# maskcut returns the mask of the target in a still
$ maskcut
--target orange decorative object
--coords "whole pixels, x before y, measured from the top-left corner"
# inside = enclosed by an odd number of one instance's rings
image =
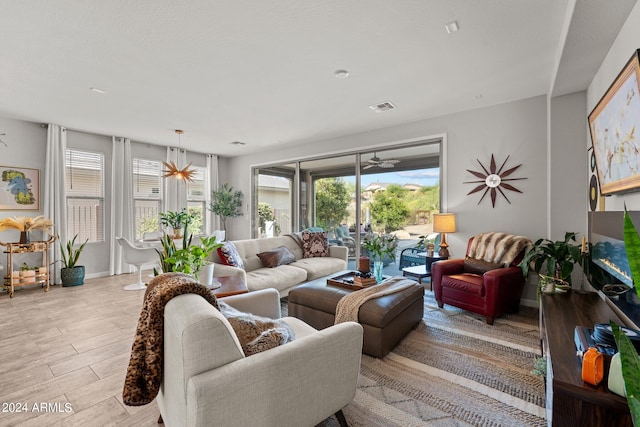
[[[587,352],[583,355],[582,370],[582,377],[583,381],[596,386],[603,380],[604,374],[604,357],[597,349],[590,347]]]
[[[172,161],[168,162],[162,162],[166,169],[162,171],[164,172],[163,178],[174,177],[185,181],[194,182],[192,177],[196,172],[196,170],[190,169],[191,163],[190,163],[185,167],[181,169]]]

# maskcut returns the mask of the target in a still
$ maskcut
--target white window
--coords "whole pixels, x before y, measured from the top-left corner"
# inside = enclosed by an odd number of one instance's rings
[[[81,243],[88,239],[89,242],[104,242],[104,153],[92,152],[69,149],[66,152],[65,166],[66,172],[67,236],[68,241],[78,234],[77,242]]]
[[[135,230],[136,239],[141,239],[144,232],[152,232],[160,229],[159,222],[159,213],[163,211],[163,203],[162,174],[163,166],[161,161],[138,158],[133,158],[132,166],[133,170],[133,188],[134,208]]]
[[[206,204],[205,184],[206,168],[204,167],[192,166],[191,168],[195,170],[195,172],[192,176],[193,182],[187,181],[187,202],[188,210],[194,217],[190,226],[190,232],[194,234],[199,234],[205,232]]]

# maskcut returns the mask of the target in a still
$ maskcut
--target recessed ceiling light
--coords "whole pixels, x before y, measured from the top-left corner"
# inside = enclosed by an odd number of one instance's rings
[[[342,79],[347,77],[349,76],[349,72],[347,70],[339,69],[341,70],[336,70],[334,73],[335,77],[338,78]]]
[[[459,27],[457,21],[453,21],[451,22],[446,24],[445,27],[448,34],[451,34],[458,31],[459,29]]]
[[[246,145],[246,143],[239,141],[232,141],[231,143],[232,145],[241,146]]]
[[[107,92],[103,90],[95,87],[92,87],[89,89],[97,93],[101,94],[105,94]]]

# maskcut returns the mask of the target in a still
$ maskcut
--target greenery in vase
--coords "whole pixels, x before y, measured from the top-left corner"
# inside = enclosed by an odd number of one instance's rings
[[[368,251],[373,261],[382,261],[385,256],[395,259],[395,254],[398,244],[398,238],[393,235],[381,235],[373,233],[369,233],[363,238],[362,247]]]
[[[78,234],[76,234],[71,241],[67,241],[65,246],[62,241],[59,242],[62,258],[62,262],[65,268],[73,268],[76,264],[84,248],[88,241],[88,239],[76,249],[74,249],[75,244]]]
[[[234,189],[229,184],[225,183],[218,188],[220,189],[211,191],[211,202],[208,208],[209,210],[220,217],[223,230],[226,230],[226,219],[236,217],[242,215],[243,192]]]

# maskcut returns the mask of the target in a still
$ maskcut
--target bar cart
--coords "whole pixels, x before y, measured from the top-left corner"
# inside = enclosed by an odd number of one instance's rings
[[[0,241],[0,245],[5,247],[4,253],[7,254],[7,273],[4,278],[4,287],[8,289],[10,298],[13,298],[15,287],[41,284],[45,292],[49,292],[50,274],[49,267],[50,263],[49,250],[51,244],[56,240],[56,236],[51,236],[47,241],[32,241],[29,243],[6,243]],[[24,275],[18,270],[14,270],[13,261],[14,256],[18,256],[30,253],[41,253],[41,265],[34,274]]]

